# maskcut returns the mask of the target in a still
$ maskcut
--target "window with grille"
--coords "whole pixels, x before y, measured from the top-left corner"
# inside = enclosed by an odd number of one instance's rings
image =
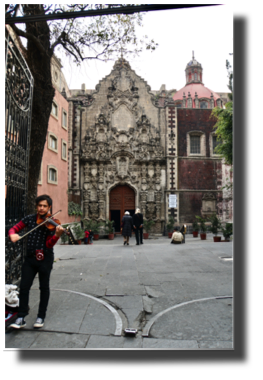
[[[201,150],[200,152],[200,136],[190,136],[190,153],[193,154],[200,154]]]

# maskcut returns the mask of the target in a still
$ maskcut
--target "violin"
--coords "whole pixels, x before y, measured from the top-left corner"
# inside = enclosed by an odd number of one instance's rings
[[[19,236],[18,241],[22,239],[36,229],[45,224],[46,225],[48,229],[53,230],[59,225],[61,225],[60,221],[58,219],[54,219],[53,217],[60,212],[62,211],[60,210],[53,214],[54,215],[48,214],[42,217],[38,215],[37,216],[37,226],[23,235],[24,236]],[[68,229],[63,229],[63,232],[69,236],[70,245],[71,244],[77,244],[77,242],[73,235],[72,231],[71,230],[69,226]]]
[[[36,222],[38,225],[43,224],[49,229],[47,230],[54,231],[58,225],[61,225],[61,223],[58,219],[54,219],[50,213],[47,213],[47,214],[43,216],[37,215],[37,220]],[[65,234],[70,235],[70,232],[66,229],[64,227],[63,231]],[[48,219],[46,223],[43,222],[47,219]]]

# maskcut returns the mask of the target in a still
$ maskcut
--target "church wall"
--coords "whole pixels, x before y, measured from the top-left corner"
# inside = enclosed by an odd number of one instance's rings
[[[78,91],[69,100],[69,112],[71,116],[69,127],[69,199],[81,205],[84,218],[104,221],[110,217],[110,191],[119,185],[125,185],[134,190],[135,208],[140,207],[145,219],[155,220],[155,226],[152,231],[158,234],[163,233],[169,216],[173,215],[176,224],[192,223],[195,215],[210,216],[214,211],[221,215],[225,207],[222,200],[222,165],[220,157],[212,152],[212,145],[215,121],[211,117],[211,109],[176,108],[172,98],[166,97],[160,102],[145,80],[138,76],[130,67],[129,62],[120,58],[114,65],[112,72],[100,81],[94,91]],[[189,152],[191,133],[201,136],[201,153],[193,155]],[[177,208],[169,208],[169,194],[177,195]]]
[[[131,69],[127,61],[118,60],[115,64],[112,72],[106,77],[100,81],[93,93],[79,95],[71,98],[72,105],[72,154],[70,196],[72,200],[79,196],[85,218],[104,221],[109,218],[110,191],[117,185],[128,185],[135,192],[135,208],[140,207],[146,219],[151,219],[155,220],[154,232],[158,233],[162,232],[166,216],[164,191],[166,187],[166,167],[165,156],[166,134],[166,109],[157,107],[154,103],[154,96],[151,92],[150,86]]]
[[[211,152],[211,134],[214,130],[215,121],[211,117],[211,110],[197,109],[177,109],[178,151],[178,192],[180,193],[179,200],[179,223],[192,223],[195,215],[201,215],[208,218],[214,212],[220,214],[222,192],[222,161]],[[200,154],[190,154],[190,137],[191,132],[199,134],[201,138]]]
[[[179,159],[178,162],[179,186],[180,189],[190,189],[217,190],[217,185],[221,178],[221,174],[218,175],[217,173],[221,173],[222,167],[221,163],[215,160],[201,160]]]
[[[180,224],[187,223],[192,223],[195,219],[195,215],[201,216],[202,200],[202,196],[203,196],[202,192],[181,192],[179,197],[180,213],[181,217]]]

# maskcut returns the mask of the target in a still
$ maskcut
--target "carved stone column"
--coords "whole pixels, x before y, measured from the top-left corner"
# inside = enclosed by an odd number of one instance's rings
[[[84,218],[87,219],[89,218],[89,205],[90,191],[86,189],[87,190],[83,190],[83,202],[84,214]]]
[[[153,220],[155,217],[155,209],[156,207],[155,202],[147,202],[147,219]]]
[[[144,217],[146,217],[146,207],[147,197],[147,193],[146,191],[142,191],[140,194],[140,199],[141,211]]]
[[[105,218],[105,191],[101,190],[100,189],[98,196],[99,213],[99,220],[103,220],[104,222]]]
[[[161,191],[157,191],[155,194],[156,204],[156,219],[159,221],[161,218],[161,201],[162,193]]]

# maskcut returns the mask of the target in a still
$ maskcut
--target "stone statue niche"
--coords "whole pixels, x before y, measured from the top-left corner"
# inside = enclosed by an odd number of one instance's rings
[[[116,128],[119,131],[123,130],[128,132],[130,128],[134,128],[135,124],[134,118],[133,115],[126,105],[122,104],[118,107],[118,108],[112,115],[112,126]]]

